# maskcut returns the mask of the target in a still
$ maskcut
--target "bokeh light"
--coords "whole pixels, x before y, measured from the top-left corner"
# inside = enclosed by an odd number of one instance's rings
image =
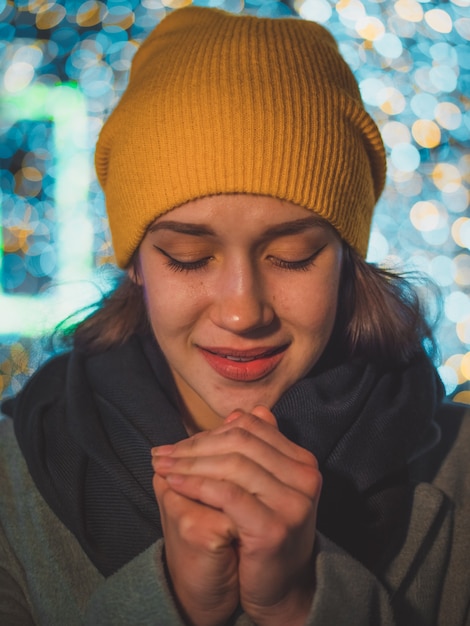
[[[112,248],[103,197],[92,167],[94,146],[100,129],[126,87],[131,60],[142,41],[168,12],[190,4],[192,0],[60,0],[22,0],[10,2],[0,0],[0,207],[0,396],[16,392],[34,370],[53,350],[42,341],[68,315],[100,297],[114,277]],[[437,3],[414,0],[377,1],[343,0],[194,0],[194,4],[271,17],[291,16],[316,21],[330,29],[357,78],[364,102],[381,129],[388,156],[387,190],[380,201],[373,222],[368,261],[400,269],[418,271],[434,281],[442,291],[442,318],[436,332],[441,350],[436,364],[451,398],[470,404],[470,156],[468,152],[470,132],[470,21],[468,0]]]

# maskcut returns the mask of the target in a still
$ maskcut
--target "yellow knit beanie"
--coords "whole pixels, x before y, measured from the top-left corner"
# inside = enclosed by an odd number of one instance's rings
[[[385,180],[385,154],[379,131],[363,106],[356,80],[340,54],[332,35],[318,24],[294,18],[269,19],[192,6],[171,12],[152,32],[135,55],[126,92],[102,129],[96,149],[96,170],[105,195],[116,258],[119,265],[126,268],[150,223],[158,216],[190,200],[219,193],[250,193],[278,197],[312,210],[332,224],[343,238],[364,257],[366,253],[373,209]]]

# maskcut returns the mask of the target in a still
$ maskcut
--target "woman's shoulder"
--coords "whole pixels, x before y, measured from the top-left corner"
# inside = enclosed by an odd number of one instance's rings
[[[470,406],[457,404],[449,402],[442,405],[439,415],[439,422],[442,432],[440,447],[444,454],[436,475],[435,483],[442,488],[447,485],[451,486],[454,494],[466,495],[470,502],[470,485],[468,479],[468,473],[470,469]]]
[[[14,423],[12,419],[0,413],[0,463],[1,499],[4,506],[9,502],[17,499],[19,494],[24,493],[31,485],[31,479],[24,459],[18,445],[14,430]]]
[[[467,617],[470,583],[470,571],[468,564],[470,557],[470,485],[468,481],[468,472],[470,468],[470,407],[446,402],[440,408],[436,418],[441,430],[440,440],[433,448],[414,461],[410,469],[413,483],[413,497],[402,545],[384,575],[384,580],[389,589],[394,592],[397,614],[397,623],[428,623],[462,625],[467,623]]]
[[[0,463],[3,468],[5,460],[11,456],[17,446],[16,438],[14,432],[14,423],[12,419],[0,411]]]
[[[470,485],[468,481],[468,474],[470,470],[470,406],[447,401],[442,404],[438,412],[437,419],[441,432],[440,440],[437,445],[414,465],[414,473],[417,478],[426,482],[430,482],[436,487],[445,493],[452,501],[456,503],[465,501],[470,508]]]
[[[439,446],[445,453],[446,459],[454,463],[459,462],[470,463],[470,406],[451,402],[444,402],[440,408],[437,417],[438,422],[441,429],[441,440]]]

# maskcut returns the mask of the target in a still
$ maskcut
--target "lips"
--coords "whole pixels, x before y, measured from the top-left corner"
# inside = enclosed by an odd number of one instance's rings
[[[245,382],[251,382],[259,380],[269,375],[278,365],[284,356],[288,346],[286,343],[285,345],[272,347],[262,347],[246,350],[242,350],[220,347],[198,347],[202,355],[214,371],[226,379]]]

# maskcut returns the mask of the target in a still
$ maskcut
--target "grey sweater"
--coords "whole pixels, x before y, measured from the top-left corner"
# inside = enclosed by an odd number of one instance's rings
[[[315,557],[316,587],[307,626],[470,626],[470,411],[455,405],[446,405],[441,412],[443,437],[439,446],[412,467],[412,477],[416,481],[412,513],[405,540],[397,556],[384,572],[373,574],[346,552],[321,535],[317,536]],[[48,507],[35,487],[16,442],[10,419],[0,420],[0,622],[2,626],[25,626],[33,624],[45,626],[103,625],[118,626],[183,625],[167,583],[162,562],[163,539],[158,541],[108,578],[104,578],[88,559],[75,538]],[[237,626],[252,624],[245,614],[236,620]]]

